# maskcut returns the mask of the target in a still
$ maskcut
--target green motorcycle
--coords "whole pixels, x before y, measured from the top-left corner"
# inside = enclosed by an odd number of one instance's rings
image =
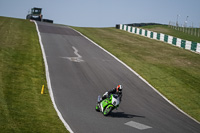
[[[104,116],[107,116],[113,109],[117,109],[118,108],[120,103],[120,99],[118,95],[116,94],[111,94],[110,96],[102,101],[101,102],[101,98],[100,94],[98,97],[98,101],[96,107],[96,111],[101,112],[102,112]]]

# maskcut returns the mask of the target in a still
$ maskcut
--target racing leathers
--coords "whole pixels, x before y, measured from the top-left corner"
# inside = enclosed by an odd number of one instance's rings
[[[109,98],[111,94],[117,94],[119,97],[121,103],[122,95],[122,91],[120,91],[116,88],[114,88],[112,89],[107,92],[105,92],[103,96],[101,101],[100,102],[107,98]]]

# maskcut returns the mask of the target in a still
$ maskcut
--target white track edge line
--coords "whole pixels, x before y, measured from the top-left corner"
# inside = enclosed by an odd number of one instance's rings
[[[104,51],[110,55],[126,67],[137,76],[142,80],[148,85],[156,92],[162,97],[169,103],[182,113],[197,123],[200,124],[200,122],[195,119],[188,114],[182,110],[169,100],[156,89],[142,77],[140,75],[127,65],[115,56],[109,52],[99,45],[84,35],[78,31],[70,27],[68,27],[72,29],[78,33],[82,36],[84,37],[91,42]]]
[[[64,125],[67,130],[71,133],[74,133],[70,127],[64,119],[62,115],[58,109],[55,102],[53,93],[51,85],[51,81],[50,79],[48,66],[46,58],[46,54],[45,53],[44,48],[40,34],[38,27],[37,22],[34,21],[34,22],[36,26],[37,34],[38,32],[39,41],[41,48],[43,56],[44,64],[45,62],[46,77],[48,87],[51,99],[54,107],[60,119]]]

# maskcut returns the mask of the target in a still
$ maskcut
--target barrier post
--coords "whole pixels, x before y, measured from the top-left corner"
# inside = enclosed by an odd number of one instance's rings
[[[42,87],[41,94],[44,94],[44,84]]]

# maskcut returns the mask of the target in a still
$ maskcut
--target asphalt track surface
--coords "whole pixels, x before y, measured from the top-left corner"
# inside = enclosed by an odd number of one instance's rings
[[[80,34],[65,26],[37,22],[44,47],[50,75],[51,83],[56,105],[61,114],[74,133],[100,133],[104,132],[127,133],[142,133],[140,132],[149,133],[200,133],[200,124],[191,119],[179,111],[165,100],[157,93],[136,75],[110,55],[82,36]],[[98,95],[101,95],[108,90],[119,85],[117,84],[122,84],[124,87],[122,101],[118,109],[113,111],[108,117],[104,117],[102,113],[95,111],[95,108]]]

